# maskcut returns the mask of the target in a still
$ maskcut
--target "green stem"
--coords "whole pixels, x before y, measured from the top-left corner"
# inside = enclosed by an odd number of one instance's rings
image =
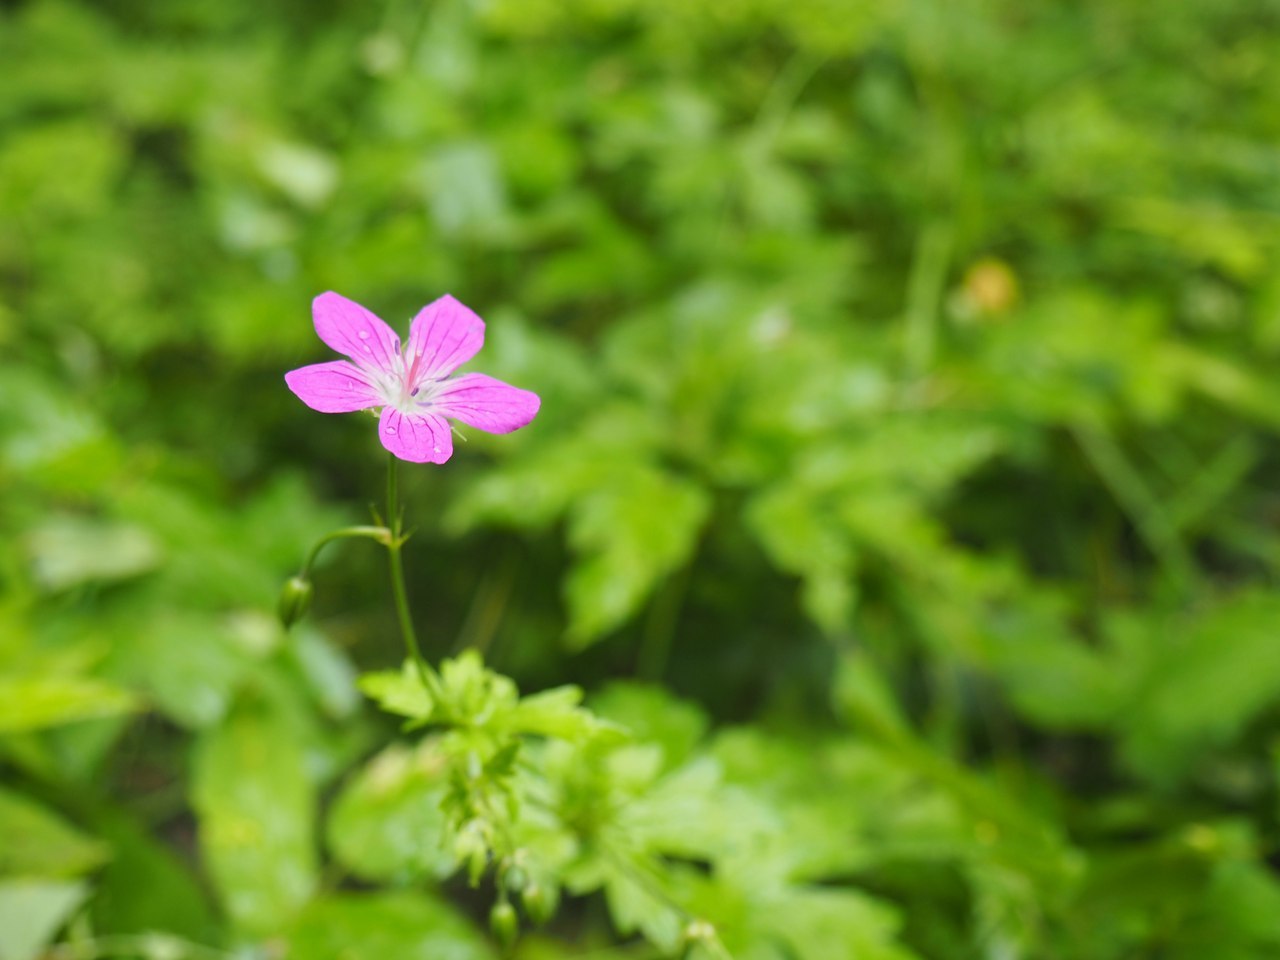
[[[668,579],[659,590],[651,605],[638,655],[636,672],[641,679],[652,682],[661,682],[667,665],[683,601],[691,579],[693,557],[683,568]]]
[[[318,540],[309,553],[301,569],[299,576],[305,579],[309,579],[311,570],[318,557],[319,553],[324,546],[335,540],[345,538],[366,538],[373,539],[388,546],[392,538],[392,531],[385,527],[379,526],[364,525],[341,528],[333,531]]]
[[[944,291],[952,244],[952,228],[947,221],[935,221],[927,226],[918,239],[910,274],[907,300],[904,345],[906,371],[909,378],[916,380],[926,375],[933,361],[936,345],[940,305]]]
[[[387,542],[392,589],[399,623],[408,656],[415,664],[424,685],[435,703],[441,704],[442,685],[434,670],[422,656],[413,624],[407,597],[401,554],[402,547],[407,538],[403,533],[402,512],[399,504],[397,458],[392,454],[388,454],[387,509],[386,521],[390,529],[390,536]]]
[[[1118,443],[1106,430],[1078,421],[1070,431],[1087,458],[1147,546],[1161,564],[1174,587],[1181,593],[1187,592],[1195,582],[1195,564],[1177,526],[1171,519],[1164,505],[1126,456]]]

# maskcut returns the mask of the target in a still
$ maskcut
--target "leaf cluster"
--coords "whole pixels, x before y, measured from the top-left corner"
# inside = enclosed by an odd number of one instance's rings
[[[0,14],[0,958],[491,957],[940,958],[1266,958],[1279,951],[1279,512],[1280,62],[1272,52],[1280,15],[1269,0],[1021,2],[1017,0],[441,0],[382,4],[19,0]],[[381,483],[370,424],[309,414],[283,388],[281,372],[319,359],[306,306],[323,289],[341,290],[395,323],[450,290],[489,321],[483,368],[544,397],[536,425],[507,437],[471,436],[446,469],[405,475],[411,601],[447,695],[436,700],[406,671],[372,543],[326,552],[314,571],[313,617],[285,634],[271,616],[278,588],[325,529],[367,521],[364,499]]]

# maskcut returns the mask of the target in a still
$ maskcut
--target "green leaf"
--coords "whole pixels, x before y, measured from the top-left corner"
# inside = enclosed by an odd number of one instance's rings
[[[909,734],[909,729],[892,689],[865,651],[849,652],[840,658],[833,695],[836,708],[849,720],[865,727],[876,737],[894,740]]]
[[[771,488],[752,501],[745,516],[751,530],[779,569],[803,578],[802,602],[806,613],[823,629],[834,632],[846,626],[853,608],[855,593],[852,582],[856,553],[848,536],[820,504],[815,504],[802,488],[789,484]]]
[[[442,660],[439,670],[443,692],[442,712],[453,722],[479,726],[484,726],[493,718],[508,714],[518,701],[518,690],[511,679],[488,669],[478,651],[468,648],[456,657]]]
[[[59,816],[27,797],[0,788],[0,876],[24,875],[30,877],[59,878],[79,876],[99,866],[109,855],[105,845],[74,828]]]
[[[418,892],[334,895],[316,901],[303,912],[285,938],[287,956],[293,960],[390,960],[496,960],[497,952],[475,928],[449,906]]]
[[[89,894],[88,885],[84,883],[28,880],[0,880],[0,960],[34,960]]]
[[[101,680],[72,676],[0,678],[0,733],[11,733],[41,729],[93,718],[110,716],[135,710],[138,705],[135,698],[126,690]]]
[[[312,208],[322,205],[331,194],[337,184],[339,173],[335,160],[326,152],[306,143],[272,140],[261,145],[256,156],[257,165],[264,178],[300,206]]]
[[[433,219],[442,233],[448,236],[493,236],[501,233],[509,220],[503,186],[496,159],[488,145],[482,142],[463,142],[441,145],[423,166],[421,175],[422,187]]]
[[[360,702],[355,671],[349,659],[323,634],[305,625],[299,625],[290,634],[291,643],[290,650],[296,659],[313,695],[327,715],[337,719],[349,718],[357,709]]]
[[[220,722],[230,708],[237,689],[254,664],[253,658],[234,642],[226,620],[197,614],[175,613],[138,624],[118,641],[110,662],[113,674],[145,689],[160,711],[180,725],[196,729],[209,727]]]
[[[502,718],[502,725],[511,732],[532,734],[571,740],[582,740],[604,732],[619,736],[622,730],[578,706],[582,698],[582,690],[576,686],[566,685],[539,692],[522,698],[514,708]]]
[[[406,661],[399,672],[386,671],[364,674],[358,681],[358,688],[388,712],[418,720],[426,720],[431,716],[433,709],[431,698],[424,686],[415,666],[410,661]]]
[[[162,559],[160,545],[146,529],[132,524],[102,522],[72,517],[64,517],[48,521],[28,534],[27,545],[36,581],[46,590],[56,591],[87,583],[116,581],[136,576],[154,569]]]
[[[248,935],[266,935],[277,931],[308,900],[316,884],[316,851],[313,844],[315,805],[314,791],[307,774],[303,747],[289,725],[265,710],[243,707],[232,713],[226,724],[204,733],[196,745],[191,798],[198,817],[200,845],[222,904],[237,927]]]
[[[329,846],[338,861],[360,879],[401,884],[427,877],[443,878],[453,871],[457,863],[444,843],[446,823],[441,804],[447,785],[447,758],[440,752],[436,739],[426,739],[413,749],[394,745],[379,753],[345,784],[330,812],[325,830]]]
[[[69,120],[29,125],[18,134],[8,137],[0,154],[0,213],[10,217],[20,213],[45,219],[87,216],[100,212],[111,194],[118,174],[127,157],[124,136],[102,117],[81,115]]]
[[[637,464],[619,470],[611,482],[584,495],[571,509],[568,537],[579,556],[564,585],[570,614],[569,639],[576,648],[588,645],[632,616],[660,579],[688,561],[710,509],[710,499],[705,490],[686,480]]]
[[[912,960],[916,955],[898,943],[896,934],[900,924],[896,911],[855,890],[791,887],[767,897],[755,921],[762,933],[785,940],[798,960]]]
[[[622,935],[629,935],[638,931],[663,951],[674,952],[679,942],[684,924],[683,916],[663,889],[661,872],[648,856],[615,852],[597,864],[598,875],[586,873],[570,878],[570,886],[579,893],[603,886],[613,924]]]
[[[1193,759],[1237,736],[1246,724],[1280,697],[1280,657],[1276,657],[1276,624],[1280,622],[1280,598],[1268,593],[1247,593],[1230,600],[1185,625],[1185,631],[1173,641],[1162,631],[1152,631],[1147,642],[1159,646],[1159,655],[1151,658],[1151,671],[1128,710],[1122,734],[1124,756],[1137,770],[1162,781],[1179,775]]]
[[[676,697],[660,686],[629,682],[614,682],[592,697],[591,706],[598,714],[619,724],[630,732],[636,741],[661,746],[664,756],[664,769],[672,769],[687,760],[706,732],[708,725],[707,715],[693,703]]]
[[[112,858],[99,876],[91,906],[95,930],[106,933],[141,933],[160,930],[199,942],[214,942],[218,931],[207,893],[175,851],[168,848],[123,814],[110,813],[96,823],[99,833],[112,844]]]

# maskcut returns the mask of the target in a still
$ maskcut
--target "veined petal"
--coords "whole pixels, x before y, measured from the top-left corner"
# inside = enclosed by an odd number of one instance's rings
[[[425,380],[435,380],[449,375],[459,366],[473,357],[483,345],[485,325],[479,316],[450,295],[445,295],[423,308],[412,321],[406,360],[409,372],[405,379],[413,386]]]
[[[390,406],[383,408],[379,424],[379,436],[383,446],[398,458],[412,462],[444,463],[451,457],[453,446],[451,432],[447,422],[433,413],[404,414]]]
[[[313,300],[313,320],[317,334],[326,345],[363,366],[374,368],[385,373],[396,374],[400,351],[400,340],[393,330],[382,320],[362,306],[334,292],[325,292]]]
[[[445,381],[439,385],[430,402],[430,409],[435,413],[456,419],[468,425],[490,433],[508,433],[526,425],[534,418],[540,407],[540,397],[536,394],[513,386],[483,374],[469,373]]]
[[[285,374],[286,385],[309,407],[323,413],[340,413],[351,412],[381,405],[383,402],[367,381],[362,371],[353,364],[345,360],[328,362],[301,367]]]

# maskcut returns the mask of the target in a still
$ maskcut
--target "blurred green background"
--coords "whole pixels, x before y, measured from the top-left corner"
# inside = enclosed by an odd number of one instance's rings
[[[279,586],[330,526],[367,521],[384,465],[370,420],[310,413],[283,387],[284,370],[331,357],[311,331],[309,300],[329,288],[361,302],[402,330],[419,306],[450,291],[488,320],[488,343],[474,367],[542,394],[543,412],[529,429],[498,439],[472,431],[447,466],[405,469],[410,593],[432,659],[472,647],[528,691],[573,681],[656,751],[653,769],[618,802],[662,824],[636,841],[739,960],[1274,957],[1280,954],[1280,442],[1280,4],[1271,0],[873,0],[389,0],[369,4],[10,0],[0,10],[0,958],[486,958],[500,955],[483,922],[493,891],[471,891],[439,849],[429,764],[355,689],[357,671],[395,666],[401,653],[380,556],[358,541],[324,555],[312,617],[286,636],[272,614]],[[555,918],[515,947],[522,958],[702,956],[696,939],[675,944],[648,903],[578,877]]]

